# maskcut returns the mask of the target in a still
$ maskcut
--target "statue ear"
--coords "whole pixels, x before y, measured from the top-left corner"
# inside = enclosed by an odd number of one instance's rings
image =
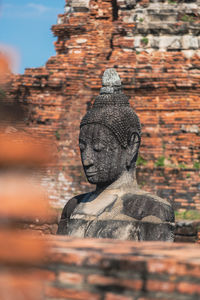
[[[126,162],[127,168],[131,168],[135,162],[136,162],[139,149],[140,143],[140,136],[135,132],[134,132],[129,135],[127,150],[127,158]]]

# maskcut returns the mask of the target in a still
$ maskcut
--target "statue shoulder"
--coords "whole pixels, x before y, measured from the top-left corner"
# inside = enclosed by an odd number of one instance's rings
[[[62,219],[70,218],[70,216],[76,207],[82,200],[87,194],[88,193],[83,193],[85,194],[81,194],[74,197],[69,200],[68,201],[65,205],[62,212],[61,216],[61,220]]]
[[[122,198],[123,204],[123,212],[127,215],[138,220],[143,220],[143,221],[152,219],[157,219],[163,222],[174,222],[174,212],[172,207],[170,203],[167,201],[155,195],[153,195],[147,192],[142,191],[142,192],[135,194],[137,193],[130,193],[124,194]]]
[[[83,194],[76,196],[72,198],[68,201],[64,207],[62,212],[60,221],[59,221],[57,233],[59,235],[63,235],[67,234],[68,222],[69,224],[70,217],[76,207],[82,200],[86,194]]]

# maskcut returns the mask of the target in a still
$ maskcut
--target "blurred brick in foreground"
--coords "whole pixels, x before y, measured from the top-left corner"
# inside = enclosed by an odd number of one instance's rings
[[[200,249],[198,245],[190,244],[181,244],[161,242],[145,242],[121,241],[105,239],[81,239],[69,237],[60,237],[48,237],[47,241],[52,249],[50,262],[47,268],[52,272],[46,288],[46,299],[79,300],[140,300],[191,300],[200,299]],[[53,280],[53,273],[55,277]]]
[[[14,166],[38,167],[42,166],[46,166],[48,164],[52,163],[55,159],[56,150],[50,142],[49,140],[40,139],[39,140],[23,132],[18,132],[14,133],[0,133],[0,167]]]

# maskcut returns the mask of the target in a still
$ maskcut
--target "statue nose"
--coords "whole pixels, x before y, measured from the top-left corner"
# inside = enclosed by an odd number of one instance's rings
[[[89,158],[85,159],[83,162],[85,167],[86,166],[87,167],[93,164],[93,160],[91,159],[87,159]]]
[[[82,151],[82,157],[83,165],[86,167],[88,167],[94,164],[94,154],[90,146],[91,145],[87,145],[87,147],[83,153]]]

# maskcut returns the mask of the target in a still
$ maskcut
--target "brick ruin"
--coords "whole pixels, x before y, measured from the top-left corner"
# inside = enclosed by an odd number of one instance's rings
[[[65,13],[58,15],[58,23],[52,27],[53,34],[58,38],[55,44],[56,56],[49,58],[44,67],[26,69],[25,74],[13,77],[9,92],[10,97],[17,100],[27,109],[26,130],[40,138],[44,136],[51,137],[53,143],[57,144],[58,154],[58,162],[43,175],[43,183],[51,192],[51,199],[54,206],[62,206],[73,195],[90,188],[86,182],[79,157],[78,138],[80,120],[99,92],[101,84],[100,79],[105,68],[116,67],[124,85],[124,91],[130,98],[131,103],[141,120],[143,127],[142,143],[138,165],[138,180],[143,189],[151,191],[163,197],[175,202],[176,209],[200,209],[199,188],[199,137],[200,133],[199,120],[200,62],[200,0],[185,1],[177,0],[172,1],[134,0],[103,0],[99,1],[91,0],[66,0]]]
[[[46,273],[47,284],[45,290],[46,299],[107,300],[164,300],[168,299],[172,300],[192,300],[199,299],[200,295],[200,276],[199,245],[190,245],[163,243],[148,242],[140,243],[129,241],[120,241],[92,239],[73,239],[64,237],[48,239],[49,245],[53,247],[53,254]]]

